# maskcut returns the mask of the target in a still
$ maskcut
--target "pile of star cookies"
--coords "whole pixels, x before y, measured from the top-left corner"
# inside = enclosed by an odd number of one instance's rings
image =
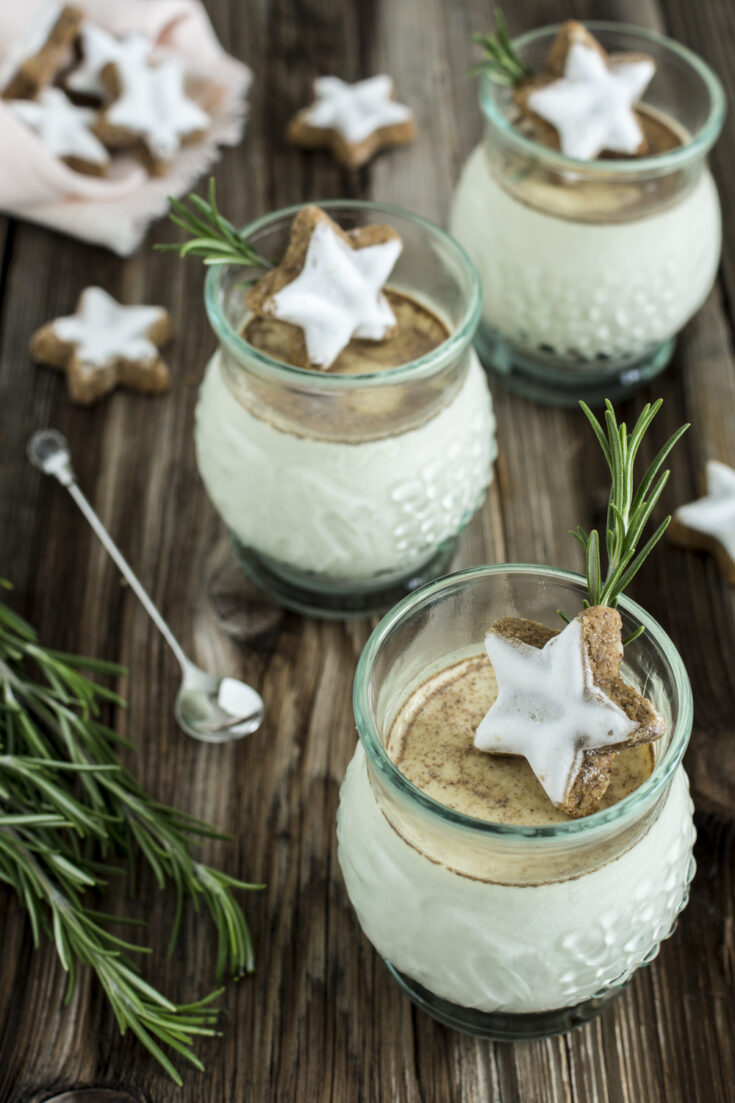
[[[163,175],[182,145],[200,139],[211,123],[208,113],[190,95],[191,76],[179,54],[158,50],[152,38],[135,31],[120,37],[87,20],[79,9],[53,2],[33,17],[33,23],[21,36],[6,47],[0,70],[0,95],[21,122],[34,131],[47,150],[76,171],[97,175],[107,175],[118,151],[137,155],[153,175]]]

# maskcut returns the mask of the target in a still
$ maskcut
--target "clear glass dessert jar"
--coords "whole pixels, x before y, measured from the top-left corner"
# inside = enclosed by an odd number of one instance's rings
[[[620,992],[636,969],[653,958],[686,902],[694,870],[692,805],[682,759],[693,721],[690,684],[677,651],[660,626],[632,601],[620,599],[625,635],[641,622],[646,633],[626,648],[623,672],[627,680],[645,692],[667,719],[667,731],[658,747],[650,778],[621,801],[586,818],[539,827],[502,825],[468,817],[439,803],[411,784],[398,769],[383,746],[393,719],[411,691],[455,659],[482,652],[485,630],[498,618],[512,614],[559,625],[558,608],[579,612],[586,589],[581,576],[538,566],[498,565],[460,572],[433,583],[405,599],[382,619],[365,647],[355,675],[354,706],[360,742],[342,785],[338,816],[339,858],[347,890],[364,932],[412,1000],[445,1024],[478,1035],[499,1039],[532,1038],[567,1030],[595,1015]]]
[[[707,167],[707,154],[721,131],[725,107],[722,85],[709,67],[691,51],[651,31],[615,23],[593,22],[585,24],[607,51],[646,53],[656,61],[656,73],[644,96],[644,113],[680,143],[668,151],[637,158],[607,157],[589,162],[570,158],[534,140],[513,107],[513,91],[481,78],[480,99],[486,122],[485,138],[468,158],[453,198],[450,228],[478,266],[483,284],[483,308],[476,346],[486,367],[511,388],[539,401],[574,405],[581,397],[593,402],[627,393],[662,371],[672,355],[675,335],[703,303],[714,281],[721,248],[721,220],[717,191]],[[514,44],[521,59],[540,72],[558,27],[547,27],[519,37]]]
[[[494,421],[486,379],[472,346],[481,306],[478,274],[462,247],[435,225],[409,212],[376,203],[331,200],[320,205],[344,230],[369,223],[389,223],[401,236],[404,246],[387,286],[416,300],[440,319],[449,336],[428,354],[399,366],[350,375],[308,370],[276,360],[243,338],[247,318],[243,282],[262,273],[229,267],[211,269],[206,285],[206,308],[220,346],[207,368],[196,411],[196,448],[199,469],[210,497],[230,531],[240,563],[262,588],[288,606],[328,616],[382,610],[424,581],[446,572],[458,535],[483,500],[495,456]],[[242,232],[260,255],[277,260],[285,251],[290,226],[298,206],[259,219]]]

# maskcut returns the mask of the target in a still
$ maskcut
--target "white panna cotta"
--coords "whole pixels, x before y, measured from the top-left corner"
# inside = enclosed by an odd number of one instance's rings
[[[399,800],[384,788],[360,744],[343,782],[338,820],[339,856],[347,890],[362,928],[381,956],[403,975],[450,1004],[487,1013],[530,1014],[571,1007],[624,983],[638,966],[654,957],[685,903],[694,865],[691,856],[694,832],[687,779],[681,765],[653,812],[614,830],[580,820],[578,840],[533,837],[532,826],[549,827],[568,820],[551,805],[525,760],[513,756],[484,754],[472,747],[473,730],[498,691],[492,670],[484,656],[470,655],[430,676],[406,697],[391,725],[385,748],[403,775],[428,796],[461,815],[522,831],[517,838],[500,835],[474,839],[465,827],[435,821],[407,800]],[[656,757],[650,745],[617,754],[604,811],[629,796],[649,777]]]
[[[339,199],[314,207],[292,208],[265,216],[242,231],[244,239],[263,258],[282,258],[270,271],[227,266],[210,270],[205,291],[206,310],[219,341],[219,351],[208,365],[197,406],[195,433],[198,466],[210,497],[230,531],[237,560],[256,585],[285,606],[317,615],[338,616],[376,613],[449,568],[459,534],[483,500],[496,450],[490,393],[472,346],[480,310],[480,283],[473,265],[456,241],[420,216],[379,204]]]
[[[526,354],[561,358],[570,370],[585,371],[592,361],[632,361],[676,334],[701,306],[713,283],[720,255],[721,225],[719,204],[711,174],[705,168],[692,186],[646,213],[638,212],[637,184],[610,187],[548,181],[540,171],[503,181],[491,165],[485,141],[472,152],[456,189],[449,227],[477,265],[483,285],[482,325]]]
[[[364,751],[359,746],[343,783],[339,820],[340,862],[347,890],[365,935],[387,962],[434,994],[457,1005],[487,1012],[534,1013],[578,1004],[613,984],[623,984],[640,965],[654,957],[686,900],[686,888],[692,871],[691,850],[693,841],[692,808],[686,776],[680,767],[656,822],[632,848],[614,860],[582,876],[532,885],[517,885],[470,877],[421,852],[400,834],[400,825],[390,823],[378,804],[368,775]]]
[[[249,410],[229,385],[218,353],[209,363],[199,397],[195,434],[198,466],[210,497],[231,532],[242,544],[284,566],[338,580],[364,579],[403,571],[430,558],[440,543],[458,533],[479,505],[489,482],[495,453],[494,424],[485,376],[474,353],[470,353],[464,380],[451,398],[429,419],[409,430],[362,441],[316,438],[280,428]]]

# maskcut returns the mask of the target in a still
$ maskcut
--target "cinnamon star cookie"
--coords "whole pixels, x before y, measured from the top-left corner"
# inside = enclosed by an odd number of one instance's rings
[[[656,71],[653,59],[643,54],[608,54],[582,24],[570,20],[561,27],[549,54],[546,74],[523,81],[515,92],[515,102],[522,112],[532,119],[543,140],[556,145],[565,155],[582,160],[593,160],[604,152],[633,156],[645,153],[648,146],[635,107]]]
[[[101,113],[96,126],[97,136],[112,149],[140,147],[152,174],[163,175],[182,145],[195,140],[203,134],[211,122],[209,115],[186,93],[186,71],[178,58],[168,57],[151,64],[146,57],[130,50],[102,69],[102,80],[113,100]]]
[[[335,158],[348,169],[359,168],[382,148],[410,143],[416,138],[416,128],[413,114],[409,108],[395,100],[393,81],[388,75],[378,75],[351,85],[332,75],[314,80],[314,102],[297,113],[288,125],[286,137],[293,144],[312,149],[323,148],[330,150]]]
[[[153,49],[153,42],[148,36],[138,32],[131,32],[118,38],[96,24],[84,23],[80,33],[81,59],[78,64],[65,78],[65,87],[72,93],[99,101],[105,98],[107,91],[102,75],[108,64],[125,68],[128,63],[127,59],[132,59],[133,65],[149,63]]]
[[[559,633],[533,620],[508,617],[495,622],[486,638],[486,649],[497,678],[498,697],[476,730],[474,747],[489,753],[521,755],[526,758],[553,805],[571,817],[581,817],[596,811],[608,786],[614,753],[657,739],[665,732],[665,721],[649,701],[619,676],[623,652],[620,614],[610,607],[594,606],[583,611]]]
[[[49,87],[41,90],[36,100],[14,100],[9,102],[9,106],[16,116],[37,134],[44,147],[54,156],[58,157],[74,170],[94,175],[102,175],[107,171],[110,161],[109,153],[91,130],[98,114],[94,109],[74,105],[60,89]]]
[[[125,306],[118,303],[100,287],[90,287],[81,293],[75,314],[51,321],[35,332],[30,343],[30,353],[35,360],[65,371],[72,400],[83,405],[91,405],[119,384],[147,393],[160,393],[169,389],[171,373],[158,351],[171,337],[171,318],[164,308],[143,305]]]
[[[716,557],[719,568],[730,583],[735,583],[735,470],[720,462],[712,460],[706,464],[706,491],[703,497],[680,507],[675,511],[669,530],[670,538],[680,546],[708,551]]]
[[[7,44],[3,43],[3,55],[0,64],[0,94],[4,99],[33,98],[42,88],[53,80],[66,60],[73,42],[78,32],[83,16],[79,9],[57,3],[51,3],[37,12],[33,12],[32,21],[24,33]]]
[[[288,247],[279,266],[270,271],[249,290],[246,297],[247,306],[258,316],[273,317],[300,327],[304,336],[304,366],[328,369],[353,336],[378,341],[395,335],[396,320],[382,289],[401,251],[401,238],[391,226],[369,225],[345,232],[319,208],[308,205],[299,212],[292,223]]]

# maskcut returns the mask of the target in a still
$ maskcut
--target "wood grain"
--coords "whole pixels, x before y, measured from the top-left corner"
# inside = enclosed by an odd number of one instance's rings
[[[191,441],[196,387],[214,343],[201,306],[202,270],[144,248],[128,262],[25,224],[0,224],[0,494],[1,572],[15,580],[15,604],[54,646],[122,660],[131,672],[120,687],[131,705],[116,723],[136,743],[135,768],[151,791],[219,824],[235,841],[209,844],[204,851],[244,878],[268,882],[265,892],[246,901],[258,955],[256,976],[227,989],[224,1037],[199,1047],[207,1072],[190,1074],[178,1092],[132,1039],[121,1039],[97,987],[83,976],[69,1009],[61,1010],[65,978],[48,946],[34,953],[21,910],[0,891],[0,1103],[34,1103],[78,1084],[125,1090],[138,1100],[279,1103],[725,1103],[735,1097],[734,829],[699,813],[698,875],[677,932],[609,1014],[572,1035],[529,1044],[491,1045],[451,1033],[414,1011],[390,980],[352,915],[338,870],[334,826],[339,784],[356,742],[350,702],[353,668],[371,624],[313,622],[276,609],[241,578],[196,471]],[[237,223],[288,203],[343,195],[381,198],[443,221],[460,166],[481,133],[481,118],[465,74],[475,57],[470,32],[488,27],[491,9],[479,0],[209,0],[208,9],[222,41],[255,70],[250,121],[243,145],[225,153],[217,172],[218,197]],[[488,500],[463,537],[459,565],[519,559],[581,567],[569,527],[601,521],[606,473],[580,414],[539,408],[497,390],[495,400],[501,451]],[[735,611],[732,594],[708,559],[666,545],[632,590],[669,629],[692,675],[697,715],[688,762],[700,807],[724,813],[735,809],[735,775],[721,769],[735,742]],[[91,412],[70,406],[58,374],[28,365],[27,336],[44,320],[67,311],[82,287],[95,281],[125,300],[159,302],[173,312],[179,334],[170,354],[176,382],[171,396],[153,401],[119,392]],[[683,335],[671,371],[625,408],[630,417],[644,400],[663,393],[666,401],[648,453],[683,419],[694,424],[675,456],[664,509],[693,496],[703,462],[711,456],[735,463],[735,383],[732,303],[735,299],[734,135],[727,127],[712,160],[723,199],[725,246],[721,280],[704,309]],[[204,666],[228,668],[261,686],[269,719],[256,737],[231,747],[196,746],[177,730],[170,711],[178,679],[175,662],[65,496],[28,467],[24,447],[32,429],[55,424],[71,439],[81,483],[187,649]],[[417,108],[423,139],[350,176],[324,156],[291,150],[280,140],[288,117],[308,99],[313,75],[333,71],[350,80],[382,70],[395,74],[400,95]],[[714,63],[734,99],[735,8],[717,0],[519,0],[506,6],[513,32],[567,16],[626,19],[670,32]],[[110,906],[147,916],[156,953],[147,974],[180,999],[200,994],[213,984],[213,949],[207,917],[188,916],[174,961],[162,957],[173,903],[144,878],[139,898],[130,905],[116,887]],[[151,240],[172,240],[176,231],[159,223]]]

